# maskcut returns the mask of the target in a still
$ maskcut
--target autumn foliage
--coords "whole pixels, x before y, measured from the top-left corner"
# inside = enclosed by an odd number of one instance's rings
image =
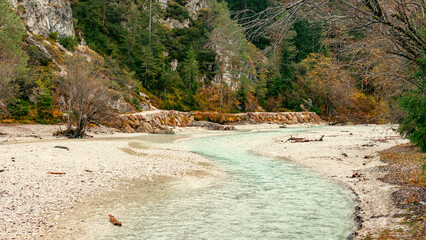
[[[347,122],[370,123],[384,122],[386,118],[387,110],[386,104],[379,98],[371,94],[367,94],[357,87],[357,83],[358,79],[353,77],[350,72],[345,69],[336,59],[319,54],[312,54],[302,62],[306,70],[306,74],[299,78],[299,83],[305,90],[308,96],[318,108],[322,108],[324,116],[332,120]]]

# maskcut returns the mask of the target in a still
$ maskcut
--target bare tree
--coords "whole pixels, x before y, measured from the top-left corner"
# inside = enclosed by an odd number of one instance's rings
[[[352,30],[363,32],[368,36],[365,41],[358,42],[358,54],[366,51],[372,52],[371,49],[379,49],[382,53],[382,58],[376,58],[376,62],[363,59],[358,56],[358,62],[372,63],[364,69],[364,76],[371,78],[377,78],[387,79],[392,82],[397,83],[402,83],[408,86],[416,88],[425,94],[426,92],[425,86],[421,79],[415,78],[413,74],[419,66],[417,60],[426,58],[426,21],[424,9],[426,8],[426,1],[422,0],[353,0],[351,1],[341,1],[341,6],[345,13],[345,24]],[[385,71],[369,71],[375,67],[383,62],[394,67]]]
[[[242,25],[249,37],[254,39],[266,35],[271,36],[277,46],[282,42],[293,23],[301,18],[319,22],[328,27],[328,34],[333,36],[333,53],[343,54],[335,51],[344,51],[349,52],[354,61],[348,61],[351,65],[357,60],[364,61],[360,55],[374,43],[376,49],[382,49],[389,59],[400,62],[399,66],[404,66],[406,72],[412,72],[417,66],[417,60],[426,57],[426,20],[425,16],[426,0],[339,0],[335,1],[327,0],[281,0],[273,1],[274,5],[259,13],[249,14],[250,17],[245,17],[248,10],[235,13],[235,17],[242,19]],[[348,44],[345,38],[336,38],[335,32],[343,29],[347,31],[357,31],[365,33],[369,36],[369,41]],[[412,77],[408,76],[413,74],[400,75],[387,72],[387,77],[392,77],[396,80],[411,84],[425,93],[425,86]],[[377,73],[366,72],[367,75],[377,75]],[[270,47],[276,51],[280,47]]]
[[[232,17],[239,19],[249,38],[256,39],[265,35],[272,36],[276,44],[279,44],[283,39],[294,22],[301,17],[319,20],[328,20],[340,17],[336,15],[332,15],[328,12],[330,9],[329,4],[334,1],[326,0],[282,0],[280,1],[271,1],[272,6],[258,13],[255,13],[250,10],[239,11],[234,13]]]
[[[248,10],[241,11],[234,14],[236,18],[242,19],[242,25],[252,38],[254,38],[264,35],[274,36],[278,43],[294,22],[301,17],[314,21],[328,22],[338,20],[344,21],[346,24],[355,28],[370,30],[391,40],[394,45],[395,49],[392,53],[401,56],[410,60],[415,60],[424,56],[426,49],[426,42],[424,32],[426,28],[426,20],[425,16],[426,0],[340,0],[336,1],[324,0],[282,0],[280,1],[272,1],[276,4],[259,13],[250,14],[250,17],[245,17]]]
[[[64,93],[66,97],[66,105],[69,113],[68,128],[65,134],[69,137],[74,137],[79,138],[84,136],[90,122],[99,120],[106,115],[108,109],[106,105],[107,101],[107,89],[101,84],[101,75],[97,72],[96,63],[92,62],[88,62],[88,58],[81,56],[73,56],[67,62],[67,71],[68,73],[61,85],[61,89]]]
[[[361,0],[356,1],[347,1],[344,4],[348,19],[352,20],[353,24],[356,28],[366,30],[374,34],[378,34],[389,40],[392,44],[389,49],[389,53],[402,57],[410,61],[414,61],[425,56],[426,52],[426,37],[424,33],[426,29],[426,20],[425,15],[426,1],[422,0]]]

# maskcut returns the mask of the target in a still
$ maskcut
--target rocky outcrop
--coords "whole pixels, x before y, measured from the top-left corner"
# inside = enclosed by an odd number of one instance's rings
[[[176,126],[180,127],[184,127],[191,123],[195,121],[193,116],[191,116],[191,113],[175,111],[165,111],[158,110],[154,111],[151,111],[133,114],[120,115],[120,118],[115,121],[110,123],[110,127],[114,127],[119,129],[124,132],[132,133],[136,132],[155,133],[173,133],[171,128]]]
[[[187,8],[192,19],[196,19],[200,10],[210,8],[209,1],[210,0],[189,0],[186,5]]]
[[[206,9],[210,7],[207,0],[189,0],[185,5],[188,11],[190,18],[194,20],[197,19],[199,13],[202,9]],[[159,22],[164,24],[168,27],[172,29],[179,28],[177,29],[189,28],[191,22],[189,18],[182,20],[175,19],[168,17],[168,18],[163,20],[161,19],[160,18]],[[170,2],[167,0],[158,0],[158,1],[163,9],[167,9],[168,5]],[[172,3],[172,5],[176,5],[176,3]]]
[[[251,113],[229,114],[222,114],[214,112],[185,112],[161,110],[150,111],[134,114],[121,115],[120,118],[113,122],[108,126],[117,128],[124,132],[134,133],[135,132],[158,133],[173,133],[172,127],[185,127],[190,126],[197,127],[201,127],[213,130],[233,130],[233,126],[228,125],[241,124],[249,124],[272,123],[289,125],[294,124],[301,124],[306,123],[317,124],[321,123],[321,119],[316,113],[310,112],[285,112],[273,113],[259,112]],[[227,124],[225,126],[220,124]]]
[[[293,124],[297,124],[310,123],[314,124],[321,123],[321,119],[316,113],[310,112],[274,112],[270,113],[266,112],[255,112],[232,114],[222,114],[214,112],[193,112],[194,119],[200,121],[209,121],[216,122],[224,124],[258,124],[265,123],[286,124],[290,125]]]
[[[167,7],[168,0],[158,0],[158,1],[160,4],[161,8],[166,9],[164,8],[168,8]]]
[[[74,37],[75,33],[73,25],[72,11],[70,3],[68,0],[9,0],[13,7],[25,22],[30,32],[44,37],[48,37],[50,32],[57,32],[59,37],[72,36]]]
[[[182,22],[178,20],[169,18],[168,18],[163,22],[166,23],[170,28],[174,29],[177,28],[179,29],[188,28],[190,23],[190,20],[188,19],[186,19]]]

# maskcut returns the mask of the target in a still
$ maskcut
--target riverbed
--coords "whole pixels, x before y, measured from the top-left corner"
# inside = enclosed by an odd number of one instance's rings
[[[355,230],[354,214],[356,205],[355,196],[350,190],[307,169],[287,160],[264,157],[251,153],[250,149],[269,138],[280,135],[288,135],[310,129],[293,129],[275,130],[271,132],[251,132],[183,140],[174,143],[175,148],[189,150],[205,157],[220,166],[225,173],[219,176],[211,176],[207,173],[194,174],[180,179],[158,179],[152,182],[131,182],[121,188],[119,196],[115,201],[100,204],[101,199],[105,200],[105,194],[97,199],[92,199],[92,203],[82,205],[79,211],[87,211],[86,218],[79,232],[83,234],[74,238],[101,239],[309,239],[344,239]],[[107,223],[106,213],[112,213],[123,222],[123,227],[114,227]],[[141,139],[141,143],[147,144],[147,139]],[[158,139],[150,139],[158,145]],[[161,136],[165,144],[170,144]]]
[[[11,134],[0,136],[0,157],[2,161],[0,176],[0,238],[13,239],[225,239],[344,239],[355,230],[359,237],[380,232],[383,228],[394,228],[399,220],[392,218],[397,212],[389,199],[396,187],[378,180],[381,174],[377,167],[384,165],[378,157],[377,151],[405,142],[391,129],[395,127],[390,125],[323,127],[306,127],[279,129],[278,125],[238,126],[238,131],[225,132],[196,129],[178,129],[180,133],[173,135],[121,134],[96,134],[93,139],[68,140],[51,137],[45,130],[39,139],[33,137],[35,129],[30,126],[5,127]],[[113,215],[123,222],[123,227],[113,226],[109,221],[108,213]],[[323,141],[303,142],[288,141],[290,136],[311,140],[319,139],[324,134]],[[357,203],[360,208],[354,221],[355,207]],[[48,172],[62,172],[67,174],[53,175]]]

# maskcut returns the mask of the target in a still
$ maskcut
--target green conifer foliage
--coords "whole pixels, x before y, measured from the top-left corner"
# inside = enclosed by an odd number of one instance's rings
[[[187,91],[191,93],[195,93],[195,92],[198,88],[198,80],[200,76],[199,67],[199,66],[198,62],[196,58],[196,54],[194,49],[191,45],[187,51],[186,60],[182,63],[182,67],[181,71],[183,76],[183,80],[187,86]]]
[[[6,0],[0,0],[0,76],[0,116],[8,113],[7,106],[11,109],[16,105],[22,105],[21,102],[15,99],[16,91],[16,80],[21,77],[22,77],[26,70],[26,66],[27,58],[23,51],[21,46],[22,38],[25,34],[25,28],[23,23],[17,15],[16,13],[11,10],[9,2]]]
[[[404,134],[407,135],[411,142],[419,146],[422,151],[426,153],[426,98],[425,93],[420,90],[426,86],[426,59],[418,59],[419,69],[415,75],[418,80],[419,84],[419,89],[417,89],[407,96],[402,97],[399,101],[400,106],[406,113],[406,115],[402,123],[401,123],[399,131]]]

